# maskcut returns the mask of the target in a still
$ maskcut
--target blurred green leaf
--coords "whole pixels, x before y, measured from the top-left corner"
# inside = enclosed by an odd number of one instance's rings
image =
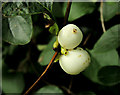
[[[17,48],[19,46],[11,45],[7,46],[3,45],[2,51],[3,49],[2,54],[3,57],[7,55],[13,55],[13,54]]]
[[[102,52],[109,51],[109,50],[118,48],[120,45],[120,38],[119,40],[120,36],[120,30],[119,32],[120,27],[120,24],[116,25],[112,27],[109,29],[104,33],[103,34],[100,38],[95,45],[93,50],[96,52]]]
[[[120,14],[119,10],[118,12],[119,6],[119,2],[103,2],[103,16],[105,21],[107,21],[111,19],[113,17],[118,14]]]
[[[38,90],[36,93],[45,93],[43,94],[47,93],[45,94],[50,93],[63,93],[61,89],[56,86],[48,85],[49,86],[45,86]]]
[[[109,85],[113,85],[119,83],[120,83],[120,66],[106,66],[102,68],[101,68],[98,73],[98,78],[101,82]]]
[[[91,61],[90,66],[82,73],[86,76],[91,80],[94,82],[105,85],[112,85],[116,84],[120,82],[120,69],[119,58],[118,54],[116,50],[113,50],[105,52],[99,53],[93,51],[95,50],[90,50],[92,51],[89,51],[91,55]],[[116,70],[113,69],[117,68],[116,69]],[[112,69],[109,69],[110,68]]]
[[[43,1],[45,2],[40,2],[44,7],[50,11],[52,11],[52,8],[53,0],[49,1],[49,2],[46,0]]]
[[[91,2],[73,2],[71,6],[71,8],[69,18],[69,19],[67,20],[72,21],[81,17],[87,14],[89,14],[93,12],[95,8],[95,3]]]
[[[76,95],[96,95],[94,92],[90,91],[83,91],[78,94]]]
[[[55,22],[49,29],[50,33],[55,34],[53,35],[57,35],[59,31],[59,28],[57,24]]]
[[[37,49],[41,51],[45,49],[47,46],[48,45],[37,45]]]
[[[15,73],[12,72],[8,72],[8,66],[7,68],[4,64],[3,66],[2,70],[3,68],[2,79],[2,89],[4,93],[22,93],[24,89],[25,85],[23,75],[20,73],[15,72],[17,73],[13,72]]]
[[[55,42],[56,38],[57,37],[53,37],[47,46],[40,55],[39,60],[38,58],[38,63],[39,61],[40,65],[45,65],[49,64],[49,63],[53,56],[55,52],[53,49],[53,43]]]
[[[72,21],[81,17],[87,14],[89,14],[93,12],[95,8],[95,3],[91,2],[72,2],[70,13],[69,18],[69,19],[67,20]],[[66,10],[67,6],[67,3],[66,2],[62,3],[57,3],[56,1],[53,5],[53,14],[57,17],[64,17],[65,15]]]
[[[22,16],[14,16],[16,17],[8,18],[8,20],[6,19],[3,20],[3,29],[2,27],[3,31],[3,40],[5,40],[5,41],[15,45],[22,45],[26,44],[31,40],[32,34],[32,23],[31,16],[27,16],[23,18]],[[8,23],[9,20],[9,25]]]
[[[59,17],[64,17],[67,6],[67,3],[65,2],[54,2],[53,5],[53,10],[52,11],[54,16]]]

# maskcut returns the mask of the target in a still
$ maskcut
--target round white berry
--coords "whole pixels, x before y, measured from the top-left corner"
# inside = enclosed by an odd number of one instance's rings
[[[88,52],[82,49],[75,49],[77,50],[72,50],[68,51],[68,54],[66,55],[61,55],[59,59],[59,63],[61,67],[65,72],[69,74],[74,75],[78,74],[87,68],[90,62],[90,57],[88,53],[86,53]]]
[[[83,36],[82,32],[81,31],[76,25],[72,24],[67,24],[69,25],[64,26],[60,31],[58,35],[58,41],[60,45],[64,48],[68,49],[72,49],[76,47],[81,43]]]

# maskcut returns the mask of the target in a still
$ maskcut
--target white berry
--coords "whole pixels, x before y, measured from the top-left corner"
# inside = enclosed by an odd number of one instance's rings
[[[60,45],[64,48],[68,49],[72,49],[76,47],[81,43],[83,36],[82,32],[81,31],[76,25],[72,24],[67,24],[69,25],[64,26],[60,31],[58,35],[58,41]]]
[[[90,61],[90,57],[88,53],[86,53],[88,52],[82,49],[75,49],[77,50],[72,50],[68,51],[68,54],[66,55],[61,55],[59,59],[59,63],[61,67],[65,72],[69,74],[74,75],[78,74],[84,70],[89,66]]]

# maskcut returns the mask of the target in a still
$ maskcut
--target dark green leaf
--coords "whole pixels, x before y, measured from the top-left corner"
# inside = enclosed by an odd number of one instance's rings
[[[92,13],[95,8],[95,4],[91,2],[72,2],[70,13],[69,18],[69,19],[67,20],[72,21],[81,17],[87,14],[88,14]],[[67,6],[67,5],[66,1],[65,3],[59,3],[55,2],[53,5],[53,14],[57,17],[64,17],[65,15],[66,10]]]
[[[55,42],[56,38],[57,37],[53,37],[52,39],[42,53],[41,53],[39,58],[38,61],[40,64],[41,65],[45,65],[49,64],[49,63],[53,56],[55,52],[53,49],[53,43]]]
[[[95,4],[92,2],[73,2],[71,8],[69,18],[69,19],[67,20],[72,21],[81,17],[87,14],[88,14],[92,13],[95,8]]]
[[[90,91],[83,91],[78,94],[76,95],[96,95],[94,92]]]
[[[45,6],[43,5],[39,2],[29,2],[29,13],[32,14],[37,14],[42,13],[46,11],[47,11]]]
[[[6,16],[8,17],[22,15],[30,15],[37,14],[45,12],[49,11],[47,12],[51,13],[52,9],[52,6],[53,2],[51,2],[53,1],[49,2],[44,1],[46,2],[40,2],[36,0],[38,2],[28,2],[30,3],[26,2],[9,2],[5,4],[4,5],[2,9],[3,16],[7,17]]]
[[[8,20],[6,19],[3,20],[3,29],[2,27],[3,31],[3,39],[8,42],[12,44],[19,45],[27,44],[31,39],[32,33],[32,25],[31,16],[27,16],[23,18],[22,16],[14,16],[16,17],[8,18]],[[9,20],[9,25],[8,23]]]
[[[64,17],[67,6],[67,3],[65,1],[64,3],[60,2],[54,2],[53,5],[53,11],[52,11],[54,16],[59,17]]]
[[[119,7],[119,2],[104,2],[103,5],[103,16],[105,21],[107,21],[111,19],[113,17],[118,14],[120,14],[119,9],[118,11]]]
[[[88,78],[94,82],[96,82],[100,84],[107,85],[112,85],[116,84],[120,82],[120,78],[119,80],[120,74],[119,76],[120,71],[119,68],[120,70],[119,58],[118,54],[116,50],[112,50],[107,52],[98,53],[94,52],[94,50],[90,51],[91,56],[91,60],[92,60],[89,67],[83,72],[84,75],[88,77]],[[113,69],[117,68],[116,69],[116,70]],[[114,76],[116,77],[111,77]],[[109,69],[110,68],[112,69]]]
[[[47,85],[49,86],[45,86],[38,90],[37,93],[45,93],[43,94],[48,93],[63,93],[61,89],[60,90],[57,86]]]
[[[100,38],[95,45],[93,50],[97,52],[102,52],[109,51],[109,50],[118,48],[120,45],[120,38],[119,40],[120,36],[120,30],[119,32],[120,27],[120,24],[118,25],[116,25],[112,27],[103,34]]]
[[[11,2],[4,4],[4,5],[2,9],[2,12],[3,16],[9,16],[7,17],[11,16],[24,15],[29,13],[28,8],[28,3],[26,2]]]
[[[24,79],[22,74],[21,73],[17,73],[13,72],[15,73],[9,72],[8,73],[8,69],[9,68],[5,67],[5,64],[2,69],[4,70],[2,76],[2,89],[4,93],[22,93],[24,89],[25,85],[24,84]]]
[[[52,7],[53,1],[51,0],[51,2],[46,2],[48,1],[44,0],[45,1],[40,3],[44,6],[44,7],[50,11],[52,11]]]
[[[119,83],[120,83],[120,66],[106,66],[102,68],[101,68],[98,73],[98,78],[101,82],[109,85],[113,85]]]

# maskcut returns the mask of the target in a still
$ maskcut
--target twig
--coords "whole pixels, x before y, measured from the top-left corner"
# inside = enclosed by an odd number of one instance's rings
[[[66,92],[67,90],[67,93],[71,95],[75,95],[73,92],[64,86],[58,86],[61,88],[65,90]]]
[[[104,25],[103,12],[103,0],[101,0],[100,7],[100,15],[101,23],[103,31],[104,32],[106,32],[105,25]]]
[[[17,71],[20,72],[22,71],[24,66],[27,61],[29,61],[30,57],[30,48],[29,48],[25,58],[20,64],[18,67]],[[25,73],[25,70],[24,71]]]
[[[67,92],[68,94],[75,95],[71,90],[64,86],[52,84],[44,80],[41,80],[48,85],[58,86],[56,87],[61,88]]]
[[[45,73],[46,73],[50,66],[53,62],[58,53],[57,51],[56,51],[52,58],[50,62],[44,71],[40,76],[35,82],[24,94],[25,95],[27,95],[31,90],[39,81]]]
[[[69,15],[72,2],[71,0],[68,0],[67,7],[64,20],[63,26],[64,24],[65,26],[68,20]]]
[[[89,33],[85,40],[83,44],[83,46],[85,46],[91,35],[91,33]]]
[[[24,95],[28,95],[28,94],[32,89],[40,80],[47,71],[49,68],[51,64],[52,64],[56,57],[58,53],[58,51],[56,51],[52,58],[50,62],[44,71],[37,80],[38,81],[34,81],[36,82],[24,93]],[[71,2],[68,0],[68,2],[65,16],[64,21],[64,26],[66,24],[68,19],[71,5]]]
[[[73,77],[72,75],[69,86],[69,90],[71,90],[72,86],[73,81],[72,83],[73,80]]]

